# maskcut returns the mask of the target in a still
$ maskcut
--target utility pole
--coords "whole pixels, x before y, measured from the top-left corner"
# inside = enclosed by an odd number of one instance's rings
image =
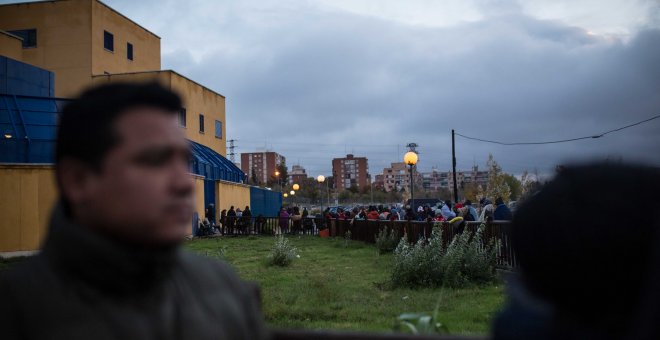
[[[452,130],[452,165],[453,171],[452,169],[453,179],[454,203],[458,202],[457,182],[456,173],[456,166],[455,145],[455,132],[453,128]]]
[[[229,153],[230,159],[232,163],[235,163],[235,155],[234,151],[235,147],[234,142],[237,140],[232,139],[230,140],[229,141],[230,145],[229,146]]]

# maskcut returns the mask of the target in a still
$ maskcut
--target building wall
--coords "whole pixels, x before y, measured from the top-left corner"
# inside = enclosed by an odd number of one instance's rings
[[[21,61],[23,53],[22,52],[22,40],[10,34],[0,30],[0,55],[8,57],[17,60]]]
[[[54,176],[54,169],[52,165],[15,164],[10,165],[4,164],[0,166],[0,221],[0,253],[22,251],[31,251],[39,249],[42,242],[46,235],[50,215],[58,196]]]
[[[182,95],[186,112],[186,134],[189,139],[209,147],[226,158],[226,128],[225,97],[178,74],[172,71],[163,71],[171,73],[171,89]],[[215,120],[222,122],[222,131],[221,138],[215,137]],[[205,132],[200,134],[199,114],[204,114],[205,128]]]
[[[195,206],[194,211],[198,214],[199,218],[204,218],[205,214],[204,195],[204,178],[205,177],[193,174],[189,175],[193,177],[194,183],[195,195],[194,193],[195,201]],[[192,228],[189,233],[192,235]]]
[[[0,30],[37,29],[37,46],[33,48],[22,48],[22,55],[18,60],[56,72],[56,97],[75,97],[85,88],[92,84],[92,75],[97,74],[160,70],[160,38],[97,0],[70,0],[68,1],[47,1],[4,5],[0,6]],[[105,29],[114,35],[114,53],[104,49],[103,33]],[[133,61],[127,59],[127,41],[133,44]]]
[[[122,73],[161,70],[160,41],[159,37],[102,3],[94,0],[84,0],[91,3],[91,47],[90,51],[92,60],[90,75],[104,74],[104,72],[113,73]],[[109,51],[104,48],[104,30],[114,35],[114,51]],[[131,43],[133,47],[133,60],[127,59],[127,43]]]
[[[56,73],[56,97],[73,97],[84,87],[88,86],[91,82],[91,68],[92,64],[91,47],[91,18],[92,0],[72,0],[70,1],[48,1],[32,3],[9,4],[0,6],[0,29],[7,31],[25,29],[37,29],[37,46],[33,48],[23,48],[21,61],[52,71]]]
[[[220,181],[216,181],[216,216],[220,217],[220,212],[224,209],[228,210],[232,205],[236,208],[244,209],[244,207],[250,205],[250,186],[231,182]]]
[[[260,183],[267,183],[271,177],[275,176],[275,171],[277,170],[277,166],[285,162],[285,158],[275,152],[270,151],[267,152],[241,153],[241,163],[240,168],[247,176],[248,181],[252,181],[252,174],[253,170]],[[281,180],[283,183],[286,179],[282,178]]]
[[[225,115],[225,97],[210,90],[170,70],[165,71],[143,72],[105,75],[97,75],[93,77],[94,85],[110,82],[122,81],[127,82],[137,82],[158,81],[164,86],[178,93],[182,96],[184,108],[186,109],[186,127],[184,127],[187,138],[209,147],[223,156],[226,156],[226,149],[225,136],[226,132]],[[216,138],[215,133],[215,120],[222,122],[222,138]],[[199,115],[204,113],[205,125],[205,133],[200,133]]]
[[[368,171],[368,160],[364,157],[355,157],[350,154],[345,158],[336,158],[332,160],[333,173],[333,177],[335,184],[335,186],[339,191],[347,189],[354,185],[359,188],[364,188],[369,183],[368,178],[369,178]],[[346,185],[345,181],[350,179],[351,185]],[[352,166],[349,162],[353,162]]]

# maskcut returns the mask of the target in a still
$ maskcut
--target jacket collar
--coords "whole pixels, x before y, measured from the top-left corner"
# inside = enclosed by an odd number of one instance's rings
[[[87,227],[79,224],[72,220],[65,213],[61,202],[55,208],[51,218],[49,233],[45,242],[42,255],[57,269],[75,280],[79,280],[97,289],[119,294],[138,293],[146,291],[162,283],[169,274],[176,263],[179,247],[175,246],[161,249],[154,249],[125,244],[108,238],[93,231]]]

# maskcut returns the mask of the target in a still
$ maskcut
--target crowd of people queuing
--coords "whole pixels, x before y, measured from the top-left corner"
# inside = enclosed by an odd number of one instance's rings
[[[382,205],[356,206],[351,209],[339,207],[335,209],[327,208],[320,214],[311,215],[307,208],[295,206],[281,207],[278,213],[278,221],[275,233],[299,233],[314,230],[323,229],[328,219],[348,220],[352,221],[359,220],[419,221],[433,222],[476,221],[485,222],[495,220],[512,220],[512,215],[511,211],[501,198],[497,198],[494,204],[488,199],[484,198],[479,201],[479,208],[474,207],[470,200],[454,203],[448,200],[434,206],[426,205],[420,206],[415,210],[410,206],[403,207]],[[198,234],[202,235],[255,232],[265,225],[266,219],[263,215],[253,216],[248,205],[242,210],[233,206],[220,212],[220,216],[216,220],[214,204],[210,204],[206,209],[204,219],[199,219]]]
[[[446,221],[451,221],[459,218],[464,221],[478,221],[485,222],[495,220],[512,220],[512,212],[504,202],[502,198],[497,198],[494,205],[489,199],[484,198],[480,200],[480,206],[479,211],[475,208],[470,200],[466,200],[463,202],[453,203],[449,200],[442,202],[434,206],[427,205],[419,206],[415,210],[410,206],[403,207],[378,205],[364,206],[357,206],[351,209],[338,208],[334,210],[327,208],[324,213],[325,218],[332,218],[342,220],[386,220],[395,221],[399,220],[410,221],[435,221],[439,222]]]

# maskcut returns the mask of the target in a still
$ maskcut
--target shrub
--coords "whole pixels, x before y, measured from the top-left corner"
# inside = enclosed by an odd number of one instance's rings
[[[425,238],[421,238],[413,245],[408,244],[406,237],[402,237],[394,252],[394,265],[392,277],[392,282],[394,286],[407,286],[407,287],[436,285],[442,281],[442,273],[438,264],[443,252],[442,245],[441,228],[434,228],[428,242]]]
[[[352,238],[352,234],[350,230],[347,230],[344,236],[344,248],[347,248]]]
[[[397,231],[391,228],[388,233],[388,227],[383,227],[375,238],[376,246],[380,254],[391,252],[394,250],[399,242],[399,239]]]
[[[278,236],[274,245],[270,253],[267,257],[267,265],[288,266],[297,256],[297,249],[291,245],[287,239],[281,235]]]
[[[439,227],[434,228],[428,241],[423,238],[413,245],[409,245],[405,238],[401,239],[395,251],[394,266],[391,279],[394,286],[414,287],[419,286],[436,286],[443,285],[451,287],[460,287],[472,283],[484,283],[494,281],[495,275],[496,254],[499,248],[499,242],[492,241],[485,245],[482,238],[483,232],[483,224],[476,232],[466,231],[460,235],[456,235],[447,248],[443,250],[441,232]]]

